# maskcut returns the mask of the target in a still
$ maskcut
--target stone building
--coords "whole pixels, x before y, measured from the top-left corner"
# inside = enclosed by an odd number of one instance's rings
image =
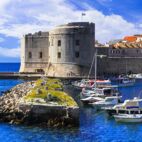
[[[20,72],[43,72],[50,76],[64,77],[73,76],[77,76],[88,75],[88,74],[94,53],[94,44],[95,38],[94,34],[95,30],[95,26],[94,23],[84,22],[76,22],[72,23],[67,23],[69,24],[59,26],[52,30],[48,32],[40,32],[33,34],[28,34],[24,36],[21,40],[21,63]]]

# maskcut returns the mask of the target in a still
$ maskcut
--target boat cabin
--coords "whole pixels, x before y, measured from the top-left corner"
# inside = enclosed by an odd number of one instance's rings
[[[139,104],[140,101],[141,103],[142,99],[135,98],[132,100],[125,100],[124,103],[117,105],[116,105],[112,108],[117,109],[134,109],[139,108],[140,105]]]
[[[106,96],[112,96],[117,94],[118,93],[119,94],[118,90],[116,89],[118,88],[114,88],[110,87],[111,88],[96,88],[96,89],[95,93],[96,91],[96,94]],[[93,89],[95,90],[95,88]]]

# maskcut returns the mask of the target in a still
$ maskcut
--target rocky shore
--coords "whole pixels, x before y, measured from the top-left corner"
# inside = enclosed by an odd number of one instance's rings
[[[51,126],[52,127],[74,126],[79,126],[79,108],[78,106],[71,97],[67,95],[62,91],[61,92],[62,86],[61,88],[60,82],[48,80],[41,80],[36,82],[30,81],[32,82],[26,82],[18,85],[6,92],[0,97],[0,121],[4,122],[8,122],[14,124],[38,125],[40,126],[47,127]]]

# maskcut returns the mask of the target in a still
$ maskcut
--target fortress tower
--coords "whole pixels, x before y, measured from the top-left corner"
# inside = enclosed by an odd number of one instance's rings
[[[25,35],[21,41],[21,65],[20,72],[45,72],[50,76],[64,77],[73,76],[77,76],[88,75],[94,53],[94,47],[95,35],[94,37],[95,28],[93,23],[83,22],[74,22],[76,23],[71,23],[64,25],[59,26],[52,30],[48,32],[39,32],[32,35],[32,34]]]

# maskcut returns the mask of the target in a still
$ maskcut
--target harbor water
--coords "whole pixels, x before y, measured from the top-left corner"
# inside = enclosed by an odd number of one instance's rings
[[[79,100],[79,90],[77,90],[70,85],[65,86],[65,87],[69,94],[71,94],[78,103],[80,107],[80,127],[78,128],[66,128],[62,129],[48,128],[43,128],[27,126],[17,125],[13,125],[6,123],[0,123],[0,142],[141,142],[142,127],[142,123],[136,124],[118,123],[113,119],[107,116],[108,115],[104,112],[97,112],[92,108],[84,107]],[[141,96],[142,98],[142,80],[137,80],[136,85],[131,87],[119,88],[119,89],[123,98],[122,97],[123,100],[131,98]],[[11,88],[17,84],[21,83],[24,81],[22,80],[2,80],[1,78],[0,83],[0,91],[2,96],[3,91],[5,91]],[[0,71],[2,72],[7,71],[18,71],[19,67],[20,64],[0,64]]]

